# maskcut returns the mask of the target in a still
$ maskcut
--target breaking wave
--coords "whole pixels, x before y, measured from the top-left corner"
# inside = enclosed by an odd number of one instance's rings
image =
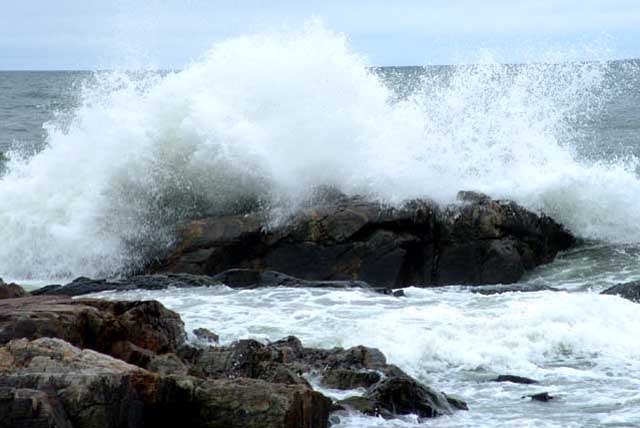
[[[402,75],[370,68],[362,57],[350,50],[346,37],[312,23],[299,32],[261,34],[223,41],[180,72],[136,74],[119,72],[99,73],[83,86],[81,105],[66,128],[47,123],[47,148],[25,161],[15,156],[0,183],[0,275],[16,278],[38,278],[113,275],[136,266],[171,241],[171,224],[194,216],[242,212],[256,207],[290,209],[304,202],[318,185],[331,185],[348,194],[364,194],[393,203],[424,195],[445,203],[453,202],[458,189],[475,189],[497,197],[512,198],[530,208],[547,212],[582,237],[616,243],[640,242],[640,188],[635,160],[589,160],[575,153],[591,121],[620,89],[607,83],[608,63],[533,64],[507,67],[483,58],[480,65],[421,70],[412,89],[399,97]]]

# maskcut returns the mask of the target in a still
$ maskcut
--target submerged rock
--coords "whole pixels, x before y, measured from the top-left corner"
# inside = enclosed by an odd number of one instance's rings
[[[427,199],[410,201],[398,208],[358,198],[334,197],[324,204],[301,210],[277,228],[267,228],[267,213],[257,212],[252,214],[201,219],[188,224],[180,231],[180,237],[169,255],[148,270],[156,272],[181,272],[215,275],[233,268],[256,269],[260,271],[277,271],[306,280],[321,281],[364,281],[376,287],[395,288],[408,285],[481,284],[511,283],[519,280],[526,270],[553,260],[557,252],[569,248],[574,242],[573,236],[549,217],[535,214],[510,201],[493,200],[484,195],[468,192],[460,194],[461,204],[444,208]],[[230,282],[242,284],[257,283],[255,278],[242,276],[246,273],[239,272]]]
[[[640,281],[636,281],[632,282],[615,285],[605,290],[600,294],[611,295],[617,295],[633,302],[640,303]]]
[[[560,291],[560,289],[540,284],[511,284],[507,285],[499,285],[477,286],[470,289],[471,292],[484,295],[490,295],[501,294],[511,292],[528,292],[551,291]]]
[[[529,398],[534,401],[536,401],[547,402],[556,398],[556,397],[552,396],[547,392],[544,392],[540,393],[524,396],[521,398]]]
[[[519,376],[511,375],[499,375],[499,376],[493,379],[492,380],[492,381],[497,382],[508,382],[520,384],[538,384],[539,382],[535,380],[528,378]]]

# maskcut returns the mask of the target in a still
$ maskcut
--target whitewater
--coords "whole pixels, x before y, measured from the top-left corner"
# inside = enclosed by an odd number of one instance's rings
[[[173,242],[173,225],[198,216],[246,212],[259,208],[270,210],[275,224],[307,201],[319,186],[332,186],[349,195],[363,195],[394,204],[419,196],[453,204],[458,190],[478,190],[496,198],[509,198],[530,209],[550,215],[582,239],[581,245],[529,274],[522,281],[561,288],[560,292],[512,293],[490,296],[471,294],[465,287],[419,288],[420,284],[409,284],[402,299],[353,290],[271,289],[235,291],[225,287],[99,294],[110,299],[156,299],[182,315],[188,330],[204,326],[220,334],[223,344],[249,337],[267,341],[294,334],[307,346],[325,347],[363,345],[380,348],[392,362],[418,379],[467,400],[470,410],[423,423],[412,417],[389,421],[352,414],[340,416],[333,427],[640,427],[640,312],[636,303],[596,293],[613,284],[640,279],[640,183],[638,161],[640,136],[629,119],[631,150],[614,150],[615,138],[603,142],[594,131],[604,116],[621,113],[606,106],[640,89],[639,63],[575,62],[550,61],[520,65],[501,65],[485,54],[468,65],[411,69],[376,69],[350,47],[347,37],[313,23],[301,30],[245,36],[220,42],[179,72],[98,72],[77,82],[77,106],[45,123],[44,147],[32,155],[13,145],[0,186],[0,277],[24,283],[44,284],[81,276],[97,277],[127,275]],[[537,378],[542,384],[533,386],[488,382],[499,373]],[[559,398],[547,404],[523,400],[521,396],[546,390]]]

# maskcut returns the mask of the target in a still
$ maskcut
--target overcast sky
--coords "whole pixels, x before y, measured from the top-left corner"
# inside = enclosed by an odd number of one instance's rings
[[[347,34],[352,48],[362,54],[374,65],[414,65],[472,62],[479,50],[489,50],[499,61],[510,62],[545,60],[548,50],[562,52],[562,58],[584,60],[640,57],[640,0],[389,0],[385,1],[339,0],[309,1],[300,0],[242,1],[190,0],[3,0],[0,15],[0,69],[85,69],[127,67],[179,68],[200,55],[215,42],[236,35],[291,28],[298,29],[311,18],[319,18],[329,29]]]

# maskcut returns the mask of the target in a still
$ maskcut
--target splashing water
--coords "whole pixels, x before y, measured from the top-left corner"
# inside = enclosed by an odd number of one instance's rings
[[[578,159],[573,149],[584,136],[583,125],[601,110],[604,101],[622,89],[605,85],[609,65],[602,63],[506,66],[487,61],[480,65],[457,67],[442,73],[425,73],[414,91],[399,98],[392,85],[349,48],[346,38],[314,24],[299,32],[266,34],[223,41],[181,72],[147,74],[105,73],[94,75],[95,83],[85,85],[74,119],[65,130],[49,122],[47,148],[26,161],[14,156],[0,186],[0,275],[18,278],[45,278],[80,275],[99,276],[117,274],[140,264],[171,241],[171,224],[195,216],[241,212],[257,207],[294,209],[317,185],[331,185],[349,194],[364,194],[393,203],[424,195],[449,204],[459,189],[476,189],[497,197],[512,198],[530,208],[545,211],[583,237],[617,243],[640,242],[640,215],[640,184],[634,159],[605,163]]]

